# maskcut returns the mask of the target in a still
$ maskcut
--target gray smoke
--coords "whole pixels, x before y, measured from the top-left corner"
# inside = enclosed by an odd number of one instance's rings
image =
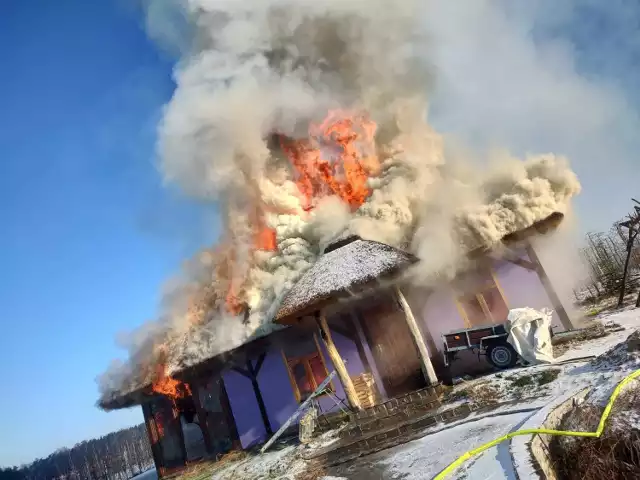
[[[170,373],[272,330],[271,320],[283,296],[333,238],[348,233],[412,250],[422,261],[413,278],[422,283],[459,267],[469,249],[497,244],[504,235],[527,227],[553,213],[564,211],[581,186],[564,158],[549,154],[518,160],[508,156],[492,158],[491,169],[476,170],[466,158],[447,159],[445,140],[427,121],[429,89],[439,74],[428,61],[433,39],[424,19],[430,15],[431,3],[414,0],[187,0],[175,3],[192,27],[192,40],[175,70],[176,89],[159,128],[159,155],[164,178],[197,198],[218,202],[223,212],[225,231],[221,246],[207,250],[191,263],[168,299],[159,325],[130,346],[130,362],[106,373],[100,383],[105,399],[148,381],[149,352],[163,344]],[[369,178],[370,197],[354,212],[333,195],[318,199],[313,210],[305,209],[305,198],[296,185],[293,170],[273,141],[273,133],[292,139],[307,138],[310,124],[320,121],[335,108],[366,113],[378,125],[374,149],[380,163],[379,172]],[[255,251],[255,226],[261,222],[275,230],[276,251]],[[233,315],[225,310],[225,294],[231,289],[248,308],[247,314]]]

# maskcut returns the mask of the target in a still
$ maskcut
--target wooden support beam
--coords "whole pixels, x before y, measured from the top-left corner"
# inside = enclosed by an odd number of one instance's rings
[[[368,359],[362,342],[362,338],[358,334],[356,323],[358,320],[354,313],[350,311],[350,313],[343,316],[344,321],[349,323],[350,329],[353,331],[354,335],[353,341],[355,345],[364,368],[366,372],[372,372],[371,366]]]
[[[241,451],[242,447],[234,416],[232,412],[230,403],[223,378],[220,378],[219,382],[220,392],[220,399],[222,408],[225,415],[227,425],[230,431],[232,443],[232,449]]]
[[[149,438],[152,455],[156,469],[160,479],[164,474],[164,469],[162,461],[162,456],[159,435],[154,417],[151,410],[151,405],[147,402],[141,404]]]
[[[214,448],[210,433],[210,428],[208,415],[206,411],[203,407],[200,400],[200,387],[196,381],[189,382],[191,389],[191,394],[192,398],[198,418],[198,424],[202,432],[207,453],[214,453]]]
[[[238,373],[250,380],[252,379],[252,376],[251,372],[243,368],[235,366],[234,365],[231,369],[237,373]]]
[[[438,383],[438,380],[435,371],[431,362],[429,352],[421,332],[409,305],[399,287],[395,286],[394,288],[397,299],[405,315],[405,317],[415,344],[419,352],[421,367],[426,380],[429,385],[434,385]]]
[[[251,374],[251,380],[252,386],[258,405],[266,432],[270,437],[273,433],[264,401],[257,378],[257,374],[267,354],[263,353],[259,358],[257,362],[258,368],[253,366],[251,360],[247,359],[247,367]]]
[[[552,303],[554,309],[558,315],[563,326],[568,330],[572,329],[573,325],[563,305],[543,267],[535,251],[531,245],[527,243],[526,247],[526,251],[529,257],[536,265],[536,270],[543,286]]]
[[[257,378],[259,372],[266,357],[266,353],[262,353],[258,358],[255,367],[250,359],[246,360],[245,368],[235,366],[231,368],[233,370],[249,379],[251,382],[254,393],[261,415],[264,427],[269,436],[273,434],[273,431],[268,416],[264,401]]]
[[[183,465],[181,466],[186,466],[188,462],[188,453],[186,448],[186,444],[181,419],[181,414],[177,406],[172,401],[171,410],[173,418],[171,422],[177,432],[178,436],[183,459]]]
[[[520,257],[514,252],[509,252],[503,256],[504,260],[513,264],[530,271],[537,271],[537,265],[534,263],[526,260]]]
[[[320,333],[330,358],[333,364],[337,374],[342,384],[347,397],[348,402],[352,409],[357,410],[361,409],[360,403],[354,386],[343,361],[333,341],[329,327],[325,316],[323,312],[316,312],[316,320],[320,329]]]
[[[258,376],[263,364],[266,357],[266,353],[262,353],[259,357],[257,361],[255,366],[252,366],[252,372],[257,379],[257,375]]]

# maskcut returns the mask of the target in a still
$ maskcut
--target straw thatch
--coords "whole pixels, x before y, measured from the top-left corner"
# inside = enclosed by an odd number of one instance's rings
[[[341,242],[335,249],[330,246],[311,268],[304,273],[283,299],[275,320],[280,321],[287,317],[307,311],[333,297],[349,293],[376,280],[396,275],[418,260],[413,255],[382,243],[352,237]]]

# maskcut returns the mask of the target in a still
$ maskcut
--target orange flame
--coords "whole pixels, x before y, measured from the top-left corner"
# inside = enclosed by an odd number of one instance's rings
[[[329,111],[327,116],[320,124],[310,124],[307,139],[295,140],[280,137],[280,145],[294,170],[296,184],[304,199],[303,209],[307,211],[313,210],[318,200],[329,195],[336,195],[354,211],[372,194],[367,184],[369,176],[379,174],[380,163],[376,154],[375,139],[377,125],[365,115],[343,110]],[[238,265],[236,247],[230,242],[224,262],[224,271],[222,277],[229,279],[225,300],[226,310],[235,315],[239,315],[247,308],[243,295],[246,280],[238,280],[236,269]],[[260,206],[250,213],[249,220],[254,231],[253,246],[256,250],[277,251],[276,232],[266,224],[265,217],[268,207],[260,204],[260,200],[256,198],[256,205]]]
[[[264,217],[264,212],[260,212],[256,221],[256,232],[254,238],[254,247],[259,250],[272,251],[277,250],[276,234],[275,230],[267,226]]]
[[[163,346],[159,346],[156,352],[157,358],[157,362],[155,366],[155,378],[151,386],[152,390],[156,393],[169,397],[174,403],[177,398],[183,398],[191,394],[191,390],[188,384],[178,381],[167,374],[165,361],[166,357],[166,348]]]
[[[375,152],[375,142],[376,124],[365,116],[341,110],[330,111],[325,120],[319,124],[312,124],[309,129],[309,139],[293,141],[281,138],[281,146],[298,175],[296,182],[299,189],[306,199],[305,210],[313,209],[317,200],[328,195],[336,195],[355,210],[364,202],[371,192],[367,185],[369,176],[378,172],[380,165]]]
[[[164,364],[159,364],[157,368],[161,375],[152,385],[152,390],[157,393],[164,395],[172,399],[183,398],[192,393],[188,384],[179,381],[165,374],[166,368]]]

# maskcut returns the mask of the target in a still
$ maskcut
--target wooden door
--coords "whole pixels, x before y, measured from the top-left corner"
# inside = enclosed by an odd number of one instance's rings
[[[206,429],[209,439],[209,443],[210,453],[216,454],[222,454],[227,452],[237,446],[237,433],[234,420],[229,405],[228,399],[222,378],[218,375],[214,375],[205,381],[197,387],[198,401],[200,402],[201,412],[204,418],[200,419],[201,426]]]
[[[374,357],[376,365],[388,396],[394,397],[426,387],[426,382],[422,373],[418,352],[406,322],[404,314],[392,295],[386,295],[378,301],[360,308],[359,313],[364,332]]]
[[[155,439],[159,445],[159,455],[161,459],[161,466],[165,469],[171,469],[184,466],[186,463],[186,458],[181,426],[178,414],[172,402],[164,396],[158,396],[149,403],[149,412],[150,412],[157,438],[152,438],[152,443]]]

